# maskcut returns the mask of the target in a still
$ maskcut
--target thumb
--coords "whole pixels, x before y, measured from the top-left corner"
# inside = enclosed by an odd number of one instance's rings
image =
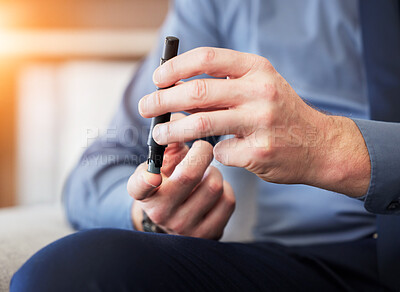
[[[213,153],[216,160],[223,164],[227,166],[242,167],[246,167],[250,162],[248,151],[245,150],[250,146],[246,142],[244,138],[239,138],[235,137],[229,139],[223,140],[217,143],[213,149]]]
[[[143,200],[151,196],[157,189],[161,184],[162,180],[162,176],[159,174],[154,174],[147,171],[147,166],[146,162],[139,165],[128,181],[127,188],[128,194],[136,200]]]

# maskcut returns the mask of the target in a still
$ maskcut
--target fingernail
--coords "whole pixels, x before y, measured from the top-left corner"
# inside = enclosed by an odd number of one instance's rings
[[[156,84],[161,83],[165,75],[166,71],[165,72],[165,67],[163,66],[158,67],[154,72],[153,75],[153,82]]]
[[[166,137],[167,132],[167,128],[165,125],[159,124],[155,126],[153,130],[153,139],[159,144],[164,144]]]
[[[139,113],[142,115],[145,111],[145,103],[146,101],[144,96],[142,99],[140,99],[138,106]]]
[[[154,188],[158,187],[157,186],[150,183],[148,177],[148,176],[153,175],[149,173],[146,171],[142,173],[143,181],[148,185]]]

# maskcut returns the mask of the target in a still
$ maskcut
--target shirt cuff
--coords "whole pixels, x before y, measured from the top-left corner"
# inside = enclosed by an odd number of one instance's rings
[[[400,127],[400,123],[394,123],[357,119],[353,119],[361,132],[365,141],[369,153],[371,165],[371,173],[370,184],[366,195],[362,197],[364,200],[364,207],[370,212],[380,214],[400,214]]]

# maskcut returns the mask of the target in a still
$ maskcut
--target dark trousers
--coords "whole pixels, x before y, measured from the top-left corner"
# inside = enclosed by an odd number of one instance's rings
[[[270,243],[228,243],[178,236],[145,233],[114,229],[94,229],[76,233],[61,239],[42,249],[26,262],[12,278],[10,292],[23,291],[59,291],[181,291],[187,292],[192,291],[382,291],[377,274],[376,244],[374,239],[370,238],[352,242],[302,247],[287,247]]]

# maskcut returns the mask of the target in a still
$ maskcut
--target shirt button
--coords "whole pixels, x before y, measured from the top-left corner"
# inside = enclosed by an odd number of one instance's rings
[[[393,201],[388,205],[387,210],[394,210],[399,209],[400,205],[399,201]]]
[[[372,235],[373,239],[377,239],[378,237],[378,233],[375,233]]]

